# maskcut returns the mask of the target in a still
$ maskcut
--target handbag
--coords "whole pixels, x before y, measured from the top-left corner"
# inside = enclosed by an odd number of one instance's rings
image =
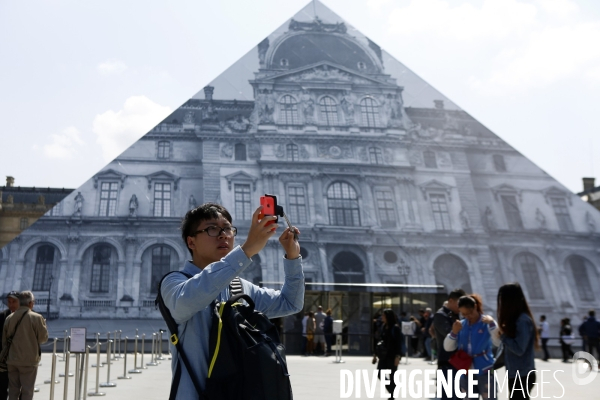
[[[449,363],[457,370],[468,370],[472,364],[473,359],[468,353],[461,349],[459,349],[453,354],[449,360]]]
[[[21,322],[25,316],[29,311],[30,310],[26,310],[23,314],[21,318],[17,323],[14,330],[12,335],[6,339],[6,345],[7,346],[2,349],[2,353],[0,359],[0,371],[7,371],[7,362],[9,351],[13,341],[13,339],[19,326]]]
[[[376,345],[375,349],[375,353],[379,359],[385,359],[387,354],[388,349],[386,343],[382,340],[380,340]]]

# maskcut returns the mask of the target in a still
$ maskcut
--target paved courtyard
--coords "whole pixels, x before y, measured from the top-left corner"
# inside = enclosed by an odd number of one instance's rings
[[[340,399],[340,377],[343,370],[350,370],[354,376],[356,370],[366,370],[370,378],[374,368],[369,357],[343,357],[344,363],[334,363],[335,357],[311,357],[289,356],[288,361],[293,387],[295,400]],[[117,360],[111,365],[110,380],[116,383],[117,387],[100,388],[100,392],[105,392],[107,398],[128,400],[134,398],[149,400],[164,400],[168,398],[171,374],[168,360],[164,360],[157,366],[149,366],[140,374],[131,375],[132,379],[120,380],[116,377],[123,375],[123,360]],[[563,363],[553,358],[550,362],[536,361],[536,368],[544,372],[543,398],[582,399],[589,400],[600,399],[600,377],[596,377],[593,382],[585,386],[575,385],[572,376],[572,365]],[[42,382],[50,378],[51,356],[48,352],[42,355],[42,365],[39,369],[37,383],[40,390],[35,396],[36,399],[50,399],[50,385]],[[69,378],[67,396],[64,398],[64,378],[60,377],[54,393],[54,399],[75,398],[75,384],[73,376]],[[421,359],[409,359],[408,365],[402,362],[400,368],[406,370],[407,380],[411,370],[432,370],[436,368]],[[96,369],[90,367],[87,386],[88,392],[95,392]],[[354,390],[349,398],[369,398],[365,391],[365,383],[361,382],[361,396],[357,397]],[[100,368],[100,382],[107,382],[107,366]],[[60,361],[63,354],[59,354],[57,365],[57,372],[64,372],[65,362]],[[133,369],[133,358],[130,353],[127,360],[127,369]],[[75,359],[73,356],[70,360],[70,371],[75,373]],[[416,398],[425,399],[434,397],[411,397],[407,391],[405,398]],[[374,398],[379,398],[379,384],[377,384]],[[150,361],[149,354],[145,354],[144,364]],[[95,353],[91,358],[90,365],[96,361]],[[499,375],[500,380],[504,378],[504,368]],[[507,399],[506,393],[498,398]],[[138,357],[138,367],[142,364]],[[538,383],[542,379],[538,373]],[[103,354],[101,360],[106,361]],[[536,398],[542,398],[540,394]]]

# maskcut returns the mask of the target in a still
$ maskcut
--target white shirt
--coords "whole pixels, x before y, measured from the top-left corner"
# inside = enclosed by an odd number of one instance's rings
[[[545,339],[550,337],[550,332],[549,325],[547,321],[543,321],[545,322],[541,322],[541,332],[540,337]]]

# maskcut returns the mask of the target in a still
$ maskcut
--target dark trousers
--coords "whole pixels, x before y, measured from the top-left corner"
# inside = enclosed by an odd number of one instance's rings
[[[571,344],[568,344],[561,340],[561,346],[563,361],[567,361],[573,357],[574,355],[574,353],[571,347]]]
[[[547,345],[549,339],[547,338],[542,338],[541,340],[542,344],[542,348],[544,352],[544,361],[547,361],[550,357]]]
[[[329,333],[326,333],[325,335],[326,347],[326,351],[327,353],[331,353],[332,352],[333,334]]]
[[[394,374],[397,370],[397,366],[393,366],[393,362],[392,365],[389,369],[391,369],[391,373],[389,378],[390,380],[390,384],[386,385],[385,386],[387,390],[390,394],[390,399],[393,399],[393,393],[395,389],[396,385],[394,381]],[[381,380],[381,369],[378,378]]]
[[[587,343],[588,353],[600,360],[600,349],[599,338],[597,337],[588,337],[587,339]],[[594,356],[594,350],[595,348],[596,355]]]
[[[0,372],[0,400],[6,400],[8,396],[8,388],[9,384],[8,371],[3,371],[5,372]]]
[[[514,400],[519,400],[523,399],[526,400],[530,398],[529,394],[536,380],[535,372],[532,372],[529,376],[529,380],[526,374],[519,378],[521,379],[509,378],[509,383],[508,387],[509,393],[509,399]],[[524,387],[527,386],[527,389]]]
[[[438,363],[438,370],[442,371],[445,380],[448,380],[448,376],[451,372],[452,376],[452,387],[454,390],[454,379],[456,371],[449,363],[445,363],[441,364]],[[451,395],[447,396],[445,391],[443,389],[442,391],[442,395],[441,400],[450,400],[455,399],[455,396]]]

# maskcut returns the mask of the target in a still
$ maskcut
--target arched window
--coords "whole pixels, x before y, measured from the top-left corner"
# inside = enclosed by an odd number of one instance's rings
[[[152,272],[150,286],[150,293],[155,295],[158,291],[158,285],[163,276],[168,273],[171,269],[171,249],[166,246],[157,246],[152,249],[151,258]]]
[[[360,101],[362,120],[362,125],[368,127],[379,127],[379,107],[377,103],[374,99],[370,97],[366,97]]]
[[[328,206],[330,225],[349,226],[360,226],[360,219],[358,202],[358,198],[356,192],[352,186],[345,182],[336,182],[331,185],[327,192]]]
[[[92,262],[91,279],[90,292],[97,293],[108,293],[110,289],[109,285],[110,283],[110,271],[112,250],[110,246],[101,244],[94,247],[93,251]]]
[[[289,95],[284,95],[280,100],[280,108],[279,123],[285,125],[297,125],[299,120],[298,117],[298,111],[297,102],[293,96]]]
[[[239,143],[235,144],[235,160],[238,161],[246,161],[247,159],[246,145],[242,143]]]
[[[521,253],[515,259],[516,267],[521,269],[526,289],[530,299],[535,300],[544,299],[544,294],[538,268],[542,267],[541,261],[534,255],[530,253]]]
[[[467,267],[462,259],[452,254],[445,254],[438,257],[434,262],[434,272],[437,284],[444,285],[444,290],[448,293],[457,288],[462,288],[467,293],[472,293],[471,285]]]
[[[295,144],[287,144],[286,147],[286,157],[288,161],[298,161],[299,159],[299,155],[298,146]]]
[[[362,261],[355,253],[348,251],[342,251],[334,256],[332,262],[332,269],[334,277],[334,281],[337,283],[351,284],[352,283],[365,283],[365,276],[364,265]],[[347,286],[343,286],[338,289],[346,291],[348,290],[352,290],[353,288]],[[354,288],[354,290],[361,290],[361,288]]]
[[[382,149],[378,147],[370,147],[369,150],[369,159],[371,164],[383,164],[384,162]]]
[[[32,290],[37,291],[49,291],[51,282],[50,280],[54,263],[55,249],[52,245],[43,245],[38,247],[36,257],[35,269],[33,281]]]
[[[321,98],[319,102],[321,114],[321,122],[325,125],[331,126],[334,125],[338,125],[338,120],[337,107],[336,103],[333,98],[329,96],[324,96],[326,97]]]
[[[590,281],[587,264],[590,264],[588,260],[580,256],[575,255],[568,258],[568,263],[570,268],[577,288],[577,292],[581,301],[595,301],[595,296]]]

